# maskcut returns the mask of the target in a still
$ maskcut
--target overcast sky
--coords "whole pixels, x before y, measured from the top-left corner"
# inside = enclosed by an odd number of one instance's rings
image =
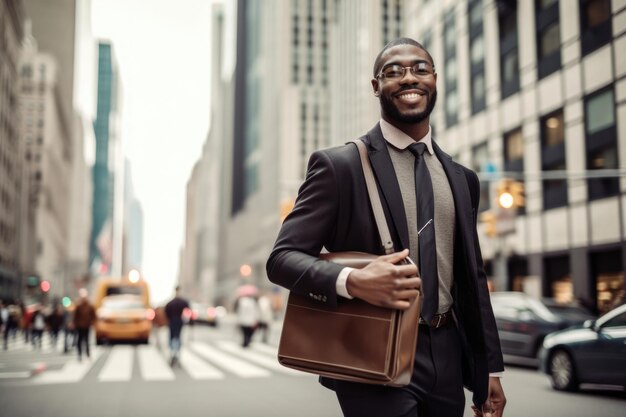
[[[198,160],[209,126],[210,73],[210,26],[211,0],[92,0],[92,29],[94,37],[110,39],[117,58],[122,82],[122,138],[127,156],[131,162],[135,193],[144,209],[144,231],[143,272],[151,286],[153,302],[160,303],[172,295],[178,272],[179,255],[184,233],[185,187],[194,163]]]

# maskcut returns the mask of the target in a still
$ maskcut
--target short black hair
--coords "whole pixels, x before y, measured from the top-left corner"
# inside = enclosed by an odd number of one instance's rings
[[[382,63],[381,59],[383,54],[389,49],[395,46],[402,45],[413,45],[426,52],[434,69],[434,60],[430,54],[423,45],[413,39],[404,37],[393,40],[387,43],[379,53],[376,58],[374,64],[373,71],[373,75],[375,79],[381,69]]]

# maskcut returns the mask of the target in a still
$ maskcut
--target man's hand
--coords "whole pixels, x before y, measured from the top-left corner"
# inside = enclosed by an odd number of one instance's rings
[[[483,405],[480,411],[475,405],[471,405],[474,412],[474,417],[502,417],[504,408],[506,403],[506,399],[500,382],[500,378],[496,377],[489,377],[489,388],[488,399]]]
[[[362,269],[356,269],[349,274],[346,285],[348,291],[351,296],[362,299],[371,304],[383,307],[405,310],[409,308],[412,302],[420,293],[421,279],[416,276],[417,268],[414,264],[396,265],[407,257],[409,252],[407,248],[403,251],[381,256]]]

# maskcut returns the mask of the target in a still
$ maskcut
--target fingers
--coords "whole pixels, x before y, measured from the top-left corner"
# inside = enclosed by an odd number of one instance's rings
[[[409,252],[408,248],[404,250],[390,254],[386,255],[383,255],[378,258],[378,260],[389,262],[395,264],[399,262],[408,256]]]
[[[399,291],[409,289],[421,290],[421,279],[416,277],[412,278],[401,278],[394,281],[395,286],[394,290]]]

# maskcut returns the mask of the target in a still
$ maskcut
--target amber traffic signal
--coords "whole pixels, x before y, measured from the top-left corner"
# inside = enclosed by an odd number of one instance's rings
[[[506,209],[523,207],[525,205],[524,184],[523,182],[506,178],[499,181],[497,188],[497,197],[499,206]]]

